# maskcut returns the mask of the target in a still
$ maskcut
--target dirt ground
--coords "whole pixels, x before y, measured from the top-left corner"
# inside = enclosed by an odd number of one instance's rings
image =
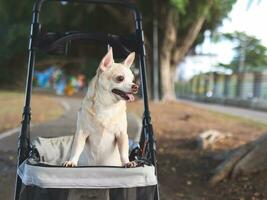
[[[211,159],[211,155],[226,151],[253,139],[267,132],[267,125],[262,124],[239,118],[204,110],[181,103],[171,102],[167,103],[150,103],[152,121],[157,140],[160,190],[161,194],[161,200],[262,200],[267,199],[267,173],[255,174],[249,177],[242,177],[237,180],[225,181],[213,188],[208,185],[208,180],[215,168],[220,163]],[[215,149],[203,152],[197,150],[194,141],[195,137],[200,133],[209,129],[216,129],[220,131],[233,133],[233,137],[225,142],[217,145]],[[1,187],[9,183],[13,183],[16,159],[13,153],[6,152],[1,154],[0,159],[0,200],[2,200],[1,195],[3,191]],[[142,102],[129,104],[129,109],[141,115],[143,111]],[[13,189],[9,186],[6,190],[7,196],[11,195]]]
[[[226,181],[213,188],[208,185],[208,180],[215,168],[219,163],[211,158],[211,155],[226,151],[256,138],[260,135],[267,132],[267,126],[263,124],[254,122],[241,118],[233,117],[228,115],[216,113],[189,106],[185,104],[172,102],[174,103],[152,103],[150,107],[151,111],[153,127],[157,138],[159,178],[161,194],[161,200],[262,200],[267,199],[267,173],[255,174],[249,177],[243,177],[236,180]],[[193,139],[200,133],[209,129],[216,129],[223,132],[229,132],[233,134],[232,138],[216,146],[215,149],[203,152],[197,150]],[[140,115],[142,112],[142,104],[130,104],[130,110],[137,111]]]

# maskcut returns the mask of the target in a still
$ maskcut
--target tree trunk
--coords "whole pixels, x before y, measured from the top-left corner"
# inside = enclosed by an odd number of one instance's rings
[[[188,33],[186,37],[184,39],[180,47],[177,48],[174,52],[173,57],[173,61],[177,64],[185,57],[188,51],[189,51],[197,37],[202,27],[204,22],[205,22],[206,16],[207,15],[202,15],[204,16],[200,16],[192,25],[188,31]]]
[[[162,99],[165,100],[170,100],[174,98],[174,95],[171,86],[171,82],[170,78],[171,74],[170,69],[170,65],[169,58],[167,58],[171,55],[162,55],[161,53],[161,58],[160,65],[161,65],[160,69],[161,81],[161,85]]]
[[[213,186],[217,185],[220,182],[225,179],[230,178],[234,179],[239,176],[243,175],[247,175],[261,172],[267,170],[267,135],[265,134],[257,139],[244,145],[243,145],[229,153],[224,160],[215,170],[214,174],[209,181],[210,185]]]
[[[6,73],[0,76],[3,80],[0,81],[2,86],[6,89],[13,88],[13,87],[24,88],[25,81],[27,70],[27,62],[26,56],[28,56],[24,53],[20,53],[16,54],[9,59],[4,67],[7,68]],[[18,67],[18,63],[24,67]],[[9,83],[12,82],[12,84]]]
[[[172,51],[175,46],[177,38],[177,12],[175,9],[168,7],[170,8],[166,8],[167,12],[161,15],[163,16],[167,16],[163,18],[163,19],[165,23],[165,27],[162,27],[164,31],[163,36],[164,34],[160,50],[160,74],[161,92],[162,100],[173,100],[175,99],[175,95],[174,84],[172,73],[173,71],[171,62],[172,60]]]
[[[262,72],[255,72],[254,74],[253,89],[253,97],[256,98],[260,98],[261,96],[262,79],[263,78],[262,76]]]
[[[210,82],[209,78],[209,74],[207,74],[206,76],[205,74],[204,83],[204,95],[202,95],[206,97],[209,91],[209,86]]]
[[[211,6],[213,1],[210,0],[203,9],[202,14],[195,21],[188,30],[188,32],[181,45],[177,47],[177,38],[178,14],[176,10],[170,7],[166,8],[162,8],[163,12],[160,13],[162,21],[166,26],[161,27],[163,32],[163,38],[160,51],[160,62],[161,84],[161,90],[162,100],[175,100],[175,75],[176,67],[181,61],[185,56],[192,46],[198,35],[205,21],[207,12],[208,12]]]
[[[230,75],[224,75],[224,88],[223,93],[225,98],[227,98],[229,95],[230,81]]]
[[[174,96],[176,100],[176,96],[175,83],[177,71],[177,67],[176,64],[171,64],[171,71],[170,69],[171,73],[171,88],[174,93]]]
[[[244,73],[239,73],[238,71],[237,76],[237,80],[236,93],[236,97],[239,98],[243,98],[243,87],[244,77]]]

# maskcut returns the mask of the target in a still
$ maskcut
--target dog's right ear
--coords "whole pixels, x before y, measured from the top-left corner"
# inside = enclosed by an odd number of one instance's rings
[[[135,52],[131,52],[123,62],[123,63],[126,67],[130,68],[134,61],[135,57]]]
[[[103,58],[101,61],[101,62],[99,66],[100,70],[103,71],[107,70],[110,66],[111,67],[114,62],[113,56],[113,52],[112,47],[110,47],[107,53]]]

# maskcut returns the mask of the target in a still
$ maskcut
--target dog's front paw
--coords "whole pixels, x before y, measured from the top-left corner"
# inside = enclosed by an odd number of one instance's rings
[[[137,162],[133,161],[129,162],[125,164],[124,163],[124,167],[128,168],[132,168],[137,167]]]
[[[63,166],[66,167],[76,167],[77,166],[77,162],[73,161],[67,161],[63,163]]]

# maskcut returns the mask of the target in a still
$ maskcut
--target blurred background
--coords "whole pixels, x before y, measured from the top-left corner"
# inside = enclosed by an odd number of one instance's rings
[[[229,152],[264,135],[267,130],[267,107],[267,31],[264,25],[267,18],[267,1],[261,0],[131,0],[142,11],[147,64],[147,80],[151,105],[152,120],[157,138],[160,182],[162,199],[195,199],[226,200],[267,199],[266,191],[267,175],[252,176],[248,173],[236,180],[224,180],[211,190],[209,183],[216,167],[223,159],[214,159],[215,155]],[[47,55],[42,52],[37,52],[33,84],[32,119],[32,136],[55,136],[71,134],[75,131],[76,115],[82,98],[86,91],[88,83],[94,75],[100,61],[107,50],[107,46],[100,46],[72,43],[67,55]],[[28,43],[32,14],[33,0],[15,1],[0,0],[0,172],[0,199],[10,199],[13,193],[16,162],[16,146],[24,100],[24,90],[27,71]],[[43,31],[63,32],[68,31],[97,32],[108,32],[114,34],[128,35],[134,32],[134,22],[132,14],[127,10],[118,7],[98,5],[85,6],[77,3],[56,2],[45,2],[40,17]],[[141,95],[138,100],[128,106],[129,110],[141,116],[143,111]],[[139,68],[133,67],[137,82],[139,83]],[[200,138],[210,145],[197,145]],[[257,164],[262,170],[267,168],[262,162]],[[204,138],[207,134],[212,136]],[[266,158],[266,154],[260,154]]]

